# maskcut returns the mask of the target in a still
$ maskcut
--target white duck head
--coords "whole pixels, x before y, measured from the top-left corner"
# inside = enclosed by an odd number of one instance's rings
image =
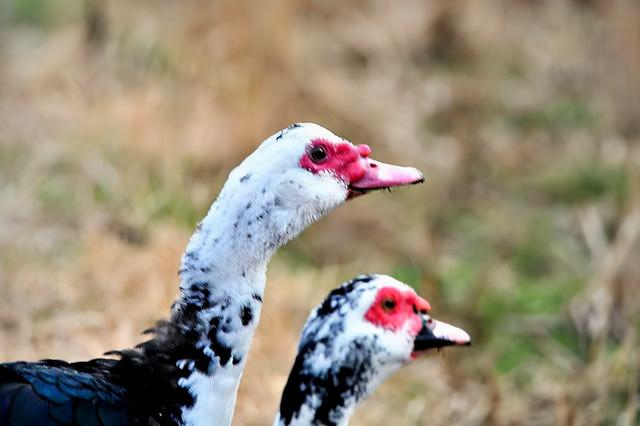
[[[313,310],[303,330],[297,356],[283,393],[275,425],[343,425],[347,423],[356,405],[367,397],[385,378],[426,351],[453,345],[470,345],[470,336],[461,329],[429,317],[430,304],[408,286],[386,275],[369,275],[357,277],[331,292],[323,302]]]
[[[190,271],[198,271],[198,266],[210,271],[226,272],[231,276],[251,273],[249,266],[239,271],[234,265],[242,267],[246,264],[260,265],[266,262],[276,249],[298,235],[311,224],[347,200],[374,190],[424,182],[423,175],[415,168],[385,164],[370,158],[371,149],[366,145],[354,145],[317,124],[303,123],[292,125],[266,139],[259,147],[231,172],[219,196],[195,232],[184,255],[181,276],[188,279]]]

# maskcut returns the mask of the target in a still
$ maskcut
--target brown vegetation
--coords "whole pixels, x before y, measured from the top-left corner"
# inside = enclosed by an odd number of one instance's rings
[[[11,0],[0,5],[0,360],[52,357],[80,360],[137,343],[143,330],[166,314],[177,291],[178,260],[192,229],[212,201],[230,169],[267,136],[294,121],[315,121],[356,143],[369,143],[379,159],[415,165],[426,173],[427,184],[389,194],[373,194],[346,205],[279,252],[270,270],[265,309],[239,396],[236,425],[269,425],[276,408],[303,320],[328,289],[360,272],[387,272],[415,286],[434,305],[434,314],[469,329],[475,345],[419,360],[385,384],[355,415],[353,424],[533,424],[638,424],[640,349],[640,243],[640,7],[635,0],[477,1],[237,1]]]

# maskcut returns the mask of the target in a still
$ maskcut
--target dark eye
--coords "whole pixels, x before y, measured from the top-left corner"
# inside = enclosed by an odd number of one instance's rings
[[[316,146],[312,148],[311,148],[308,155],[312,160],[312,161],[316,163],[320,163],[326,160],[327,156],[327,154],[325,150],[322,146]]]
[[[382,302],[382,308],[386,311],[390,311],[394,309],[396,305],[396,301],[394,299],[390,298],[385,298]]]

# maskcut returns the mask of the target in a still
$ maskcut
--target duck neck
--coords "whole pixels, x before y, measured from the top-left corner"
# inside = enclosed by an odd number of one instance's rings
[[[181,295],[174,305],[170,323],[189,334],[194,356],[178,362],[178,366],[190,370],[177,382],[193,396],[193,404],[182,407],[182,420],[187,424],[231,424],[238,387],[252,338],[260,316],[264,291],[268,261],[278,247],[297,235],[307,225],[286,210],[281,200],[264,189],[250,197],[230,194],[225,188],[206,216],[199,224],[190,240],[182,259],[180,274],[181,282],[180,287]]]
[[[282,395],[279,412],[273,425],[282,426],[325,425],[347,425],[358,403],[365,399],[386,376],[391,371],[388,367],[375,362],[374,357],[369,356],[369,351],[378,350],[369,342],[356,339],[341,351],[327,350],[331,345],[331,341],[310,342],[300,349]],[[326,359],[333,357],[337,359]]]

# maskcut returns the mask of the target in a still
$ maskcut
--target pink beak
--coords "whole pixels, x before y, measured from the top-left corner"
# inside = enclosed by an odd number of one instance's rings
[[[392,187],[396,187],[406,185],[411,185],[424,182],[424,177],[420,171],[412,167],[405,167],[388,164],[367,158],[365,158],[366,163],[365,173],[363,177],[350,185],[350,189],[359,192],[365,192],[378,189],[384,189]]]

